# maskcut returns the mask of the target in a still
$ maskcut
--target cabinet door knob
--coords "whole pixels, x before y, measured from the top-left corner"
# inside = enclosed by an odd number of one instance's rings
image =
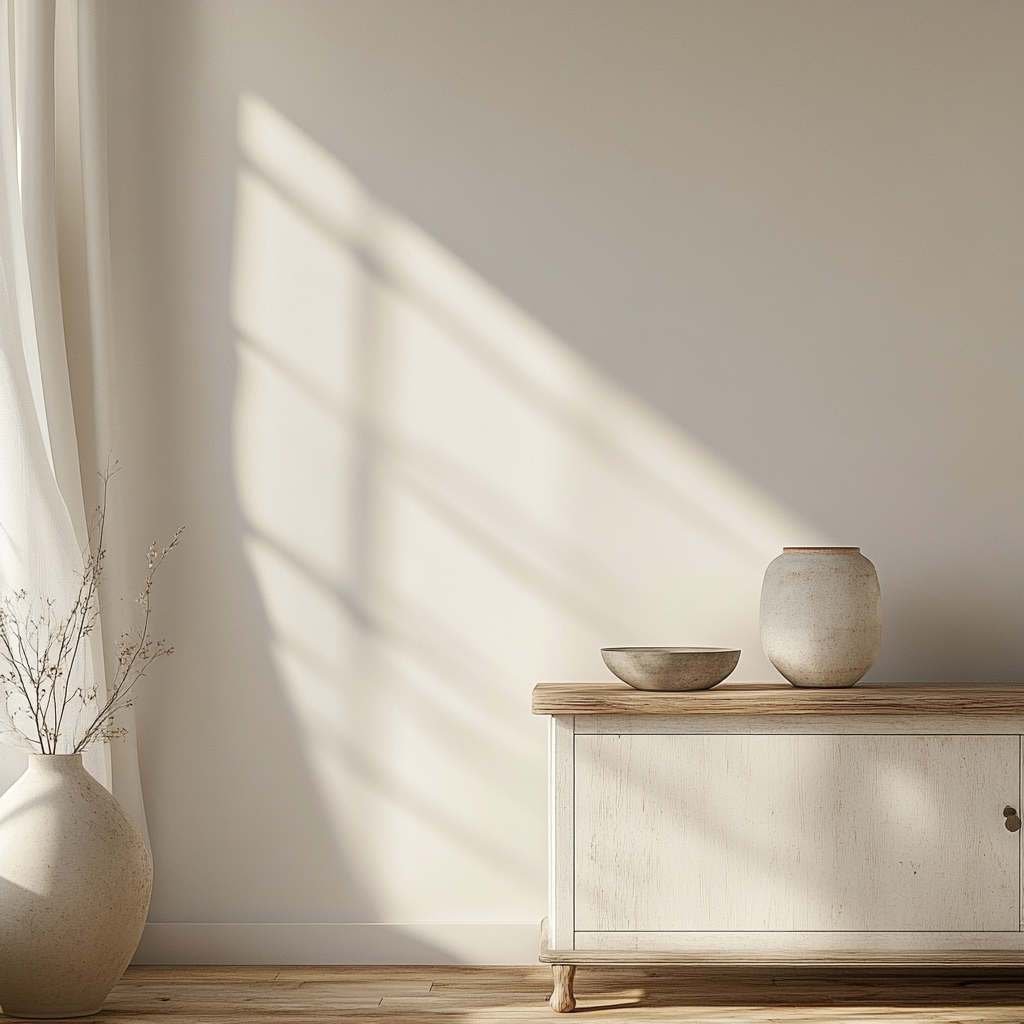
[[[1017,812],[1016,808],[1008,805],[1003,810],[1005,821],[1005,826],[1008,831],[1013,832],[1019,831],[1021,827],[1021,819]]]

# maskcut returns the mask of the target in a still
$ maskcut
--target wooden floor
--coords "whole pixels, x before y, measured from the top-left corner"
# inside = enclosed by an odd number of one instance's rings
[[[577,1010],[571,1015],[556,1015],[547,1007],[551,974],[547,967],[131,967],[93,1020],[122,1024],[223,1024],[246,1022],[302,1024],[373,1022],[408,1024],[497,1022],[628,1021],[638,1024],[669,1021],[733,1024],[737,1022],[899,1022],[1017,1024],[1024,1022],[1024,971],[957,973],[787,969],[581,968],[576,977]]]

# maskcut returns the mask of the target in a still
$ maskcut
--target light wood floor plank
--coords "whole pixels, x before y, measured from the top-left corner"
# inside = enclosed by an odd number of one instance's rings
[[[552,987],[549,967],[131,967],[94,1020],[108,1024],[426,1024],[554,1024],[571,1016],[553,1014],[546,1003]],[[628,1021],[632,1024],[813,1024],[1020,1024],[1024,1019],[1024,970],[947,972],[901,970],[633,967],[581,967],[576,976],[577,1013],[586,1021]]]

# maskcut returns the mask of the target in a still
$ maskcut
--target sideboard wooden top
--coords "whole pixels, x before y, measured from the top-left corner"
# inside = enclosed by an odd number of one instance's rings
[[[674,692],[636,690],[623,683],[560,683],[538,683],[533,691],[532,709],[534,714],[567,715],[827,715],[1024,715],[1024,684],[863,684],[841,689],[801,689],[786,683],[725,683],[704,691]]]

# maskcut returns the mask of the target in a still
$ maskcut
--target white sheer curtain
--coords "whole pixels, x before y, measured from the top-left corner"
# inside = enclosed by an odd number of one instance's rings
[[[103,0],[0,0],[0,155],[0,523],[0,589],[65,600],[77,587],[89,534],[85,495],[96,496],[98,475],[112,457],[107,318],[109,281],[102,43]],[[128,730],[127,738],[96,746],[85,754],[86,765],[114,794],[146,833],[130,711],[119,723]],[[89,656],[80,663],[84,681],[105,679],[102,642],[97,632]],[[0,780],[12,781],[24,762],[25,752],[0,746]],[[73,343],[78,371],[74,399],[68,357],[68,345]]]

